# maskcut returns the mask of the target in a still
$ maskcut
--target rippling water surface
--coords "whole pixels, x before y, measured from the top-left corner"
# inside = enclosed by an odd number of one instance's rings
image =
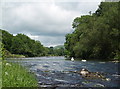
[[[17,59],[11,60],[11,59],[8,61],[14,62],[18,62],[24,66],[25,66],[31,71],[35,73],[38,80],[39,85],[42,87],[59,87],[63,86],[80,87],[117,87],[120,85],[118,84],[120,81],[120,74],[118,74],[118,67],[119,63],[108,62],[94,61],[88,61],[84,62],[80,61],[75,61],[65,60],[65,58],[63,57],[37,57],[35,58],[29,58]],[[79,71],[83,68],[85,68],[89,70],[90,71],[95,72],[99,72],[103,73],[106,77],[110,79],[109,81],[98,79],[87,79],[83,78],[80,74],[76,73],[73,72],[75,71]]]

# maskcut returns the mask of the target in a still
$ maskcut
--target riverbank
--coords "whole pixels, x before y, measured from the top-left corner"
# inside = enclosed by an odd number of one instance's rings
[[[9,63],[5,61],[3,61],[2,64],[2,87],[38,87],[38,83],[36,78],[35,78],[34,74],[33,74],[29,72],[28,71],[28,70],[16,63]]]
[[[4,54],[5,58],[25,58],[25,56],[23,55],[15,54],[11,54],[9,51],[5,50]]]

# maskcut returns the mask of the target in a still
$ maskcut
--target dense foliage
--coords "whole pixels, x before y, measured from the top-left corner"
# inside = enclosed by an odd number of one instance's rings
[[[59,46],[51,47],[50,46],[49,50],[48,54],[52,56],[64,56],[65,54],[65,49],[63,45],[57,45]]]
[[[5,52],[9,52],[13,54],[19,54],[31,57],[38,56],[43,56],[47,54],[47,48],[43,47],[43,45],[38,41],[33,40],[31,39],[27,36],[23,34],[18,34],[15,36],[14,36],[8,32],[4,30],[0,30],[2,31],[2,42],[4,45],[5,50],[8,50]]]
[[[102,2],[99,7],[96,11],[96,12],[92,14],[79,17],[75,18],[72,25],[74,30],[74,32],[66,35],[66,40],[65,45],[64,43],[68,55],[71,57],[81,58],[86,59],[114,59],[120,59],[120,24],[119,26],[120,20],[119,21],[120,17],[119,13],[120,9],[120,2]]]
[[[59,46],[54,48],[55,47],[49,47],[51,48],[45,47],[43,46],[40,41],[36,41],[31,39],[27,36],[23,34],[18,34],[15,36],[14,36],[8,32],[4,30],[0,30],[0,33],[2,33],[0,39],[1,37],[0,41],[1,39],[0,43],[2,47],[0,52],[5,52],[0,54],[5,54],[5,57],[25,57],[23,56],[29,57],[44,56],[63,56],[64,54],[64,46],[60,46],[59,48]],[[3,50],[4,48],[4,51],[2,51]],[[13,54],[18,54],[16,55]]]

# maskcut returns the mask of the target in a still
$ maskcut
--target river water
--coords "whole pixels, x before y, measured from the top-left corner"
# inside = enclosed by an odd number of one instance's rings
[[[9,60],[7,61],[13,62],[17,62],[26,67],[30,70],[30,71],[35,73],[37,80],[38,78],[38,83],[40,86],[44,88],[44,87],[55,88],[59,89],[61,87],[117,87],[120,85],[118,84],[120,81],[120,74],[118,73],[118,69],[119,63],[108,62],[98,61],[88,61],[84,62],[80,61],[73,61],[67,60],[63,57],[37,57],[33,58],[27,58],[15,59]],[[89,70],[90,71],[94,72],[98,72],[103,73],[106,78],[109,78],[109,81],[104,80],[100,79],[88,79],[84,78],[79,74],[78,73],[74,73],[74,71],[79,71],[83,68],[85,68]]]

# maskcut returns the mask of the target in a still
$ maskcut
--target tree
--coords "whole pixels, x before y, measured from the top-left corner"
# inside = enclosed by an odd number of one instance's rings
[[[118,56],[120,52],[120,44],[117,43],[120,42],[120,26],[117,24],[119,23],[118,18],[120,18],[119,13],[118,15],[119,7],[120,6],[118,6],[120,2],[102,2],[99,7],[96,11],[96,12],[91,15],[86,15],[79,17],[75,18],[72,25],[74,30],[75,31],[71,34],[67,34],[66,36],[66,40],[65,45],[64,43],[68,55],[71,56],[79,58],[89,59],[93,58],[98,59],[109,59],[113,58],[117,56],[117,60],[119,56]]]
[[[11,42],[13,37],[13,35],[8,32],[4,30],[2,30],[0,29],[2,33],[2,43],[3,43],[5,48],[7,49],[5,50],[11,51],[10,47],[12,46]]]

